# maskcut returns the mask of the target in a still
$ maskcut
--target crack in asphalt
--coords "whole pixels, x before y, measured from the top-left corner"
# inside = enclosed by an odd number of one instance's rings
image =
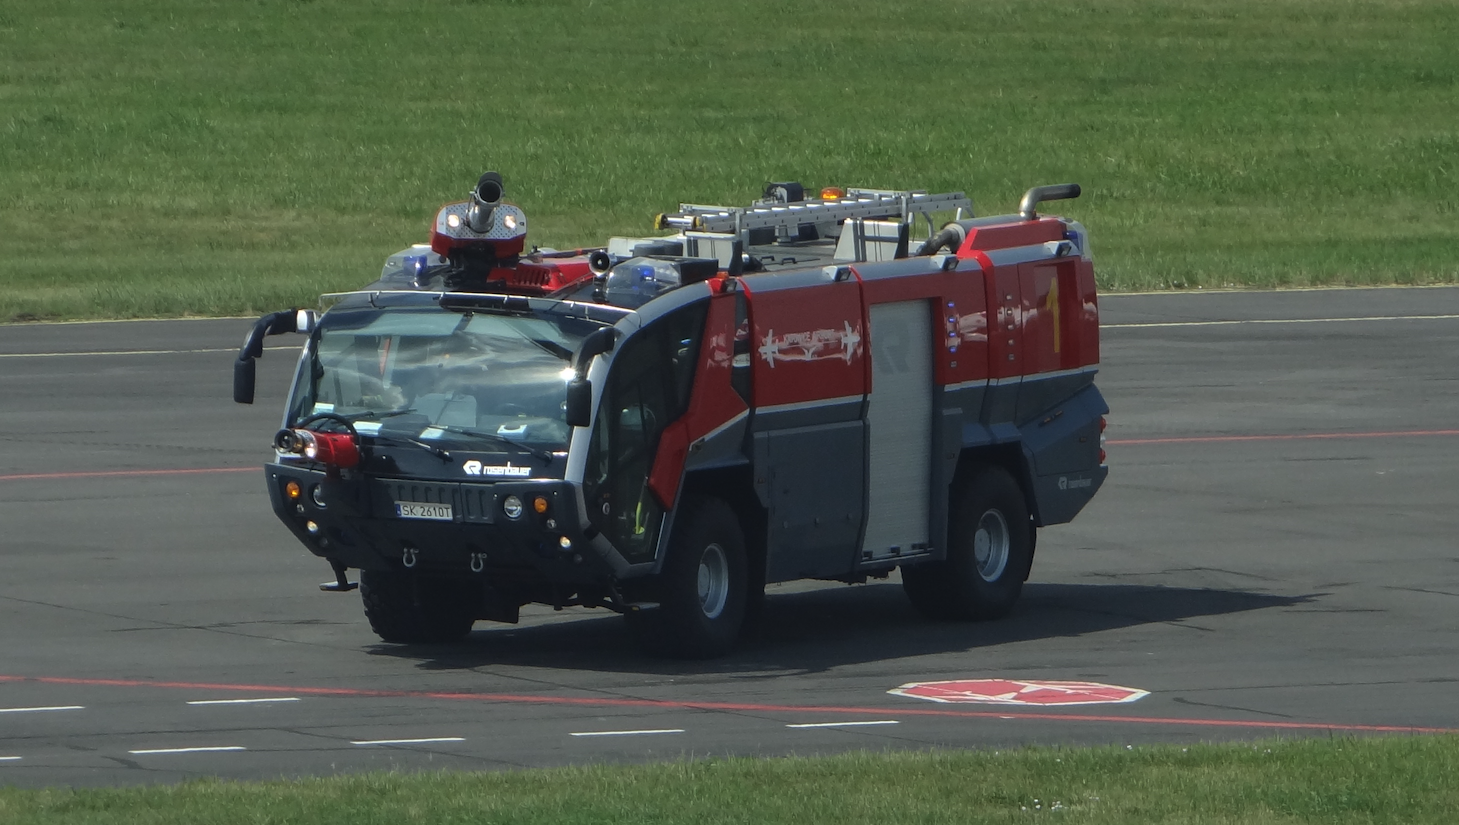
[[[1232,705],[1199,702],[1177,696],[1172,698],[1173,703],[1191,706],[1228,710],[1286,719],[1294,719],[1292,715]]]
[[[1454,596],[1459,597],[1459,593],[1455,593],[1447,591],[1415,587],[1398,586],[1390,585],[1383,585],[1384,589],[1423,593],[1438,595]]]

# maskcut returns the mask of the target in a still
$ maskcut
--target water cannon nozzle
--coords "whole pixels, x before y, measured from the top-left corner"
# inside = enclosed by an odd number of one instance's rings
[[[475,232],[484,233],[490,229],[493,211],[500,203],[504,192],[502,177],[498,172],[488,171],[481,176],[471,194],[471,202],[464,222]]]

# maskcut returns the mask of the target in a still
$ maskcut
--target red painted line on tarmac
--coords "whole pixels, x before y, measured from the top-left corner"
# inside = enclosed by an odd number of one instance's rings
[[[0,475],[0,481],[19,480],[39,480],[89,478],[183,475],[189,475],[223,473],[254,472],[261,471],[261,467],[230,467],[223,468],[169,469],[62,472],[22,474]]]
[[[1244,435],[1183,437],[1107,440],[1106,445],[1117,446],[1163,444],[1234,442],[1261,441],[1323,440],[1405,437],[1435,437],[1459,435],[1459,429],[1440,430],[1365,432],[1270,435]]]
[[[677,701],[603,697],[561,697],[536,695],[416,691],[110,679],[13,676],[0,675],[0,683],[29,683],[99,687],[132,687],[267,693],[280,693],[361,698],[408,698],[496,703],[599,707],[632,707],[668,710],[693,710],[805,714],[820,713],[855,715],[939,717],[1094,722],[1151,725],[1386,733],[1459,733],[1459,728],[1356,724],[1103,715],[1076,713],[1041,713],[1004,710],[990,711],[970,711],[941,708],[864,707],[848,706],[809,706],[749,703]]]

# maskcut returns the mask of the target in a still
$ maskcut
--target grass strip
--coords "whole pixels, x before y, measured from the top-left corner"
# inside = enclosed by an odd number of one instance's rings
[[[865,0],[817,0],[666,4],[652,0],[251,0],[10,0],[0,8],[0,319],[241,314],[314,303],[317,293],[367,284],[387,253],[424,238],[436,206],[462,196],[485,168],[503,171],[509,197],[528,210],[535,243],[564,247],[647,230],[650,215],[683,201],[743,204],[768,180],[969,191],[982,213],[1009,212],[1031,184],[1081,182],[1086,197],[1056,207],[1091,227],[1104,289],[1454,282],[1459,274],[1459,68],[1459,20],[1451,0],[1045,0],[929,0],[913,5]]]
[[[601,825],[612,823],[755,823],[759,825],[930,823],[1189,823],[1284,823],[1453,823],[1459,816],[1459,736],[1279,741],[1216,745],[1039,749],[876,754],[863,752],[816,758],[698,760],[643,766],[599,766],[499,773],[395,773],[256,783],[197,781],[171,786],[94,790],[0,790],[0,822],[23,825],[293,823],[357,825],[411,823],[539,823]]]

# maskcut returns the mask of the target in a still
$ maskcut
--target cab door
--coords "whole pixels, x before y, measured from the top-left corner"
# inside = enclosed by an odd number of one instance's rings
[[[665,427],[681,417],[687,408],[707,302],[680,308],[646,325],[618,346],[605,381],[587,455],[583,486],[589,519],[629,563],[650,562],[656,549],[666,507],[649,486],[649,478]]]

